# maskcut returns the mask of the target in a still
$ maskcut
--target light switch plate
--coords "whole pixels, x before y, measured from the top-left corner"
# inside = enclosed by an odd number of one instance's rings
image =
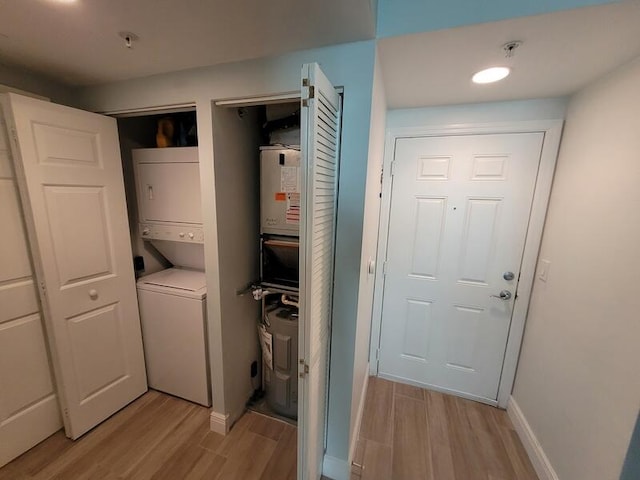
[[[550,261],[545,259],[542,259],[539,264],[538,273],[538,277],[541,281],[545,282],[548,280],[548,276],[550,267]]]

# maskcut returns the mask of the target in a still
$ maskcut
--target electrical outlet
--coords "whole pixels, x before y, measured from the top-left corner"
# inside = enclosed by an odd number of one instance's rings
[[[545,259],[541,259],[539,264],[538,271],[538,278],[542,281],[547,283],[550,266],[550,261]]]

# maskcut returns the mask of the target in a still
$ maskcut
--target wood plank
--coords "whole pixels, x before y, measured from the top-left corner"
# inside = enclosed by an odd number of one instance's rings
[[[229,457],[233,452],[236,446],[243,438],[244,434],[250,427],[256,415],[251,412],[247,412],[239,419],[235,423],[227,435],[223,436],[222,440],[215,452],[225,457]],[[212,442],[210,438],[208,442]]]
[[[392,382],[376,377],[370,377],[367,392],[361,427],[360,435],[363,439],[376,441],[381,444],[391,445],[393,424],[392,422],[393,412],[393,394],[394,386]]]
[[[471,429],[464,411],[464,400],[448,395],[444,397],[445,407],[455,478],[459,480],[488,480],[484,467],[482,459],[477,449],[477,444],[478,440]]]
[[[252,432],[269,438],[275,441],[279,440],[285,428],[286,423],[257,413],[251,413],[254,417],[251,425],[249,428]]]
[[[55,480],[66,480],[79,477],[87,472],[96,464],[108,465],[114,472],[125,472],[142,457],[155,448],[160,439],[172,428],[183,420],[192,404],[170,396],[161,396],[159,406],[154,400],[149,404],[148,408],[142,409],[139,414],[120,426],[108,436],[95,444],[87,453],[81,454],[76,450],[71,451],[75,458],[64,468],[60,470],[51,478]]]
[[[266,468],[275,450],[277,442],[262,436],[246,430],[234,445],[220,474],[220,479],[229,480],[259,480],[263,472]]]
[[[191,444],[192,445],[184,445],[179,449],[158,468],[152,478],[152,480],[173,480],[177,479],[190,480],[212,479],[216,478],[222,470],[226,462],[225,458],[199,446]]]
[[[0,480],[27,480],[31,478],[21,471],[16,467],[10,463],[0,469]]]
[[[366,441],[363,463],[364,467],[361,474],[361,480],[385,480],[392,479],[392,471],[393,451],[391,446],[387,445],[383,445],[373,441]]]
[[[209,431],[209,409],[156,392],[149,392],[77,441],[71,442],[60,431],[0,470],[0,480],[205,480],[296,480],[297,428],[250,412],[244,415],[226,437]],[[424,391],[422,400],[415,398],[415,391],[372,377],[360,433],[379,438],[380,442],[360,435],[353,461],[364,465],[364,470],[351,472],[351,480],[538,480],[533,467],[506,413],[495,408],[432,391]]]
[[[392,479],[400,480],[431,479],[431,463],[427,421],[424,403],[407,397],[397,396],[395,400],[393,442]]]
[[[186,455],[186,451],[196,451],[195,447],[198,442],[198,434],[202,432],[201,427],[208,428],[208,412],[194,405],[188,412],[187,416],[178,424],[161,436],[156,446],[145,455],[138,459],[134,458],[122,467],[126,470],[122,471],[116,466],[111,469],[122,478],[136,480],[148,480],[156,477],[156,473],[164,468],[167,458],[181,459]],[[174,457],[175,452],[180,450],[184,454],[180,457]]]
[[[152,418],[155,413],[160,410],[167,398],[158,392],[150,391],[82,437],[74,442],[67,439],[71,448],[61,451],[58,457],[32,476],[37,480],[48,480],[52,478],[65,478],[58,475],[70,469],[79,475],[81,471],[86,471],[99,462],[102,457],[93,459],[93,451],[101,452],[105,450],[103,442],[110,438],[117,438],[126,426],[137,422],[141,422],[148,418]],[[39,453],[31,450],[24,456],[37,457]],[[73,470],[77,466],[85,469]]]
[[[411,385],[399,383],[394,383],[394,393],[397,395],[401,395],[409,397],[417,400],[424,401],[424,389]]]
[[[295,480],[297,477],[297,428],[290,425],[284,425],[283,432],[267,465],[260,478],[262,480]]]
[[[501,437],[504,446],[507,452],[510,461],[515,472],[516,478],[526,480],[538,480],[537,475],[517,434],[514,429],[503,429]]]
[[[471,427],[478,441],[476,444],[479,454],[483,460],[483,464],[488,478],[517,478],[503,444],[498,430],[495,426],[491,413],[494,407],[474,402],[469,402],[465,404],[465,411]]]
[[[84,435],[81,439],[74,442],[67,438],[62,430],[16,459],[11,463],[16,467],[28,475],[38,478],[50,478],[50,472],[60,468],[72,461],[77,451],[82,456],[93,444],[112,432],[135,415],[141,409],[145,408],[153,401],[159,402],[163,401],[158,392],[150,391],[133,402],[128,406],[105,421],[97,428]]]
[[[362,467],[364,460],[365,449],[367,440],[362,438],[358,438],[357,440],[351,467],[351,474],[354,474],[361,477],[362,471]]]
[[[445,399],[445,395],[441,393],[425,390],[427,423],[430,437],[430,443],[432,463],[432,474],[434,479],[443,480],[455,480],[455,474],[451,449],[451,440],[449,434],[449,429],[446,416]]]

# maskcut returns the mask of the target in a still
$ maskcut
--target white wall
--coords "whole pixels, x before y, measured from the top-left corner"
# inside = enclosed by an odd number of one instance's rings
[[[390,110],[387,114],[387,128],[405,128],[460,125],[470,124],[499,123],[536,120],[559,119],[564,119],[567,102],[567,98],[557,98],[553,99],[543,99],[485,103],[437,107]]]
[[[332,337],[332,365],[339,365],[331,371],[329,407],[327,454],[346,462],[348,457],[358,294],[364,202],[368,154],[371,101],[375,46],[373,40],[293,53],[277,57],[196,69],[82,89],[78,90],[78,101],[87,109],[100,112],[189,103],[196,103],[199,141],[202,191],[205,238],[205,260],[207,269],[209,338],[212,346],[213,409],[218,413],[227,414],[222,386],[224,381],[221,363],[223,350],[219,287],[221,280],[218,269],[218,250],[216,200],[213,190],[215,175],[213,160],[212,111],[211,100],[283,93],[300,91],[301,65],[306,62],[318,62],[333,84],[344,87],[344,102],[337,233],[335,283]]]
[[[535,283],[513,395],[560,480],[614,480],[619,476],[640,403],[640,276],[640,88],[640,59],[581,91],[570,102],[545,229],[540,258],[551,260],[548,281]]]
[[[360,271],[360,278],[354,358],[353,379],[353,395],[351,401],[351,412],[350,433],[351,443],[350,454],[352,459],[359,428],[359,423],[365,397],[365,387],[367,378],[369,374],[369,350],[375,273],[368,273],[368,265],[370,261],[376,261],[377,255],[377,245],[380,205],[381,177],[384,149],[386,106],[384,87],[380,63],[376,53],[376,58],[373,81],[369,144],[369,156],[366,185]]]

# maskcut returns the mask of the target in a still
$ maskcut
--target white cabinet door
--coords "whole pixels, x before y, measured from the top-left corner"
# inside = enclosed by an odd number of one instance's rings
[[[114,119],[9,93],[3,100],[3,106],[13,138],[12,148],[46,322],[66,432],[69,437],[75,439],[145,392],[147,388],[134,276],[116,123]]]
[[[301,193],[300,246],[300,313],[299,354],[300,359],[298,447],[298,479],[315,480],[321,477],[326,424],[329,349],[332,303],[336,215],[341,107],[341,98],[317,64],[303,65],[302,78],[303,88],[301,122]]]
[[[490,403],[496,400],[513,309],[544,133],[524,133],[520,134],[470,135],[397,139],[395,149],[385,283],[384,288],[379,371],[381,375],[466,396]],[[510,292],[512,298],[498,298],[501,291]]]

